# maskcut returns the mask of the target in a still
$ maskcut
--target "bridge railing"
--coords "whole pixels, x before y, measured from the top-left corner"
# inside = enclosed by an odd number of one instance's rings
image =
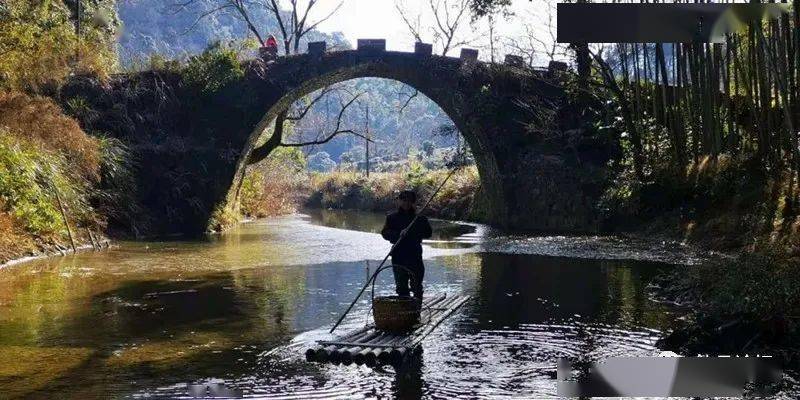
[[[512,67],[540,72],[552,72],[561,71],[566,69],[566,64],[559,62],[552,62],[547,67],[541,66],[531,66],[525,63],[523,57],[513,54],[505,55],[503,64]],[[374,54],[378,54],[386,52],[386,39],[358,39],[355,51],[361,53]],[[342,50],[330,52],[327,51],[327,43],[324,41],[316,41],[307,43],[307,54],[313,56],[319,56],[345,51],[354,51],[352,50]],[[458,59],[464,63],[478,63],[479,50],[470,48],[462,48],[459,57],[446,57]],[[413,53],[407,53],[423,57],[429,57],[433,56],[433,47],[431,43],[416,42]],[[278,58],[284,58],[288,56],[282,56]],[[483,63],[490,64],[490,62],[484,62]]]

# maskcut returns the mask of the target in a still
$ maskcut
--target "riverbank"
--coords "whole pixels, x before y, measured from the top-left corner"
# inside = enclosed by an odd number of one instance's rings
[[[112,173],[116,178],[123,174],[124,166],[112,157],[120,155],[122,148],[115,142],[91,137],[84,132],[75,120],[65,115],[58,106],[49,99],[12,92],[0,92],[0,265],[6,265],[14,260],[65,253],[84,246],[97,247],[106,239],[105,234],[109,217],[122,208],[117,202],[122,198],[109,180]]]
[[[417,191],[419,207],[428,199],[449,174],[449,170],[412,169],[402,172],[371,173],[367,178],[363,173],[351,171],[322,174],[311,174],[308,196],[304,203],[306,207],[356,210],[385,212],[396,207],[396,194],[405,189]],[[432,199],[425,214],[433,217],[452,220],[477,221],[480,210],[476,209],[475,199],[480,189],[480,180],[476,166],[469,166],[454,173],[442,188],[438,195]]]
[[[788,365],[799,366],[800,315],[800,219],[797,206],[800,193],[791,174],[767,174],[753,159],[722,156],[715,158],[705,157],[681,171],[665,169],[654,172],[647,184],[623,175],[607,193],[603,206],[607,213],[606,226],[611,231],[682,241],[710,251],[720,252],[726,256],[712,258],[700,265],[666,272],[654,281],[656,298],[690,309],[689,315],[674,332],[662,340],[663,347],[683,354],[771,354],[779,357]]]

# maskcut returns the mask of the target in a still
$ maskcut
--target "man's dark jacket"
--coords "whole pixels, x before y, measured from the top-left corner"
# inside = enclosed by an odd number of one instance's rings
[[[396,265],[401,265],[411,267],[422,267],[422,248],[421,243],[423,239],[430,238],[432,234],[432,229],[428,220],[425,216],[420,215],[409,230],[406,235],[395,248],[392,254],[392,263]],[[398,239],[402,230],[408,226],[415,217],[415,211],[411,210],[407,211],[400,209],[387,215],[385,224],[381,232],[383,238],[394,244]]]

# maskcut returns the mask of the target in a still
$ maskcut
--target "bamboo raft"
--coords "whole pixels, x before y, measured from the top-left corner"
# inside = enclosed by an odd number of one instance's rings
[[[393,333],[377,330],[373,324],[346,334],[334,340],[322,340],[315,346],[306,350],[305,356],[308,361],[349,365],[353,363],[372,367],[380,365],[390,365],[397,366],[403,363],[408,356],[421,352],[421,342],[428,335],[443,321],[453,313],[471,297],[466,295],[457,295],[451,296],[441,295],[424,301],[421,310],[421,322],[414,327],[412,331],[404,334]]]

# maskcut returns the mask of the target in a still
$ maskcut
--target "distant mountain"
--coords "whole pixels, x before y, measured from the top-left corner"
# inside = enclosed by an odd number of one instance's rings
[[[205,11],[218,6],[219,1],[211,0],[199,0],[183,10],[178,7],[179,0],[117,0],[118,14],[123,25],[119,42],[119,54],[122,65],[126,66],[138,59],[146,59],[153,54],[159,54],[171,59],[201,52],[210,44],[216,41],[226,42],[248,38],[250,34],[241,20],[230,12],[217,12],[198,20],[199,16]],[[302,42],[301,49],[305,49],[307,41],[325,40],[332,46],[351,47],[342,33],[327,34],[317,31],[311,31]],[[265,36],[271,33],[279,37],[277,23],[262,10],[255,8],[252,16],[254,23]]]
[[[371,144],[371,156],[404,159],[412,152],[421,150],[423,142],[430,141],[437,148],[456,146],[459,134],[439,135],[441,126],[452,126],[453,122],[436,103],[421,93],[416,93],[414,88],[394,80],[378,78],[363,78],[344,82],[338,85],[353,93],[364,93],[352,107],[343,115],[341,129],[351,129],[361,134],[366,130],[366,110],[369,109],[369,130],[375,143]],[[332,132],[339,110],[339,100],[329,97],[318,102],[306,116],[294,128],[293,141],[307,141],[316,138],[320,133],[320,126],[327,126],[325,132]],[[305,148],[307,154],[313,154],[318,151],[326,151],[335,162],[340,162],[344,153],[351,152],[358,161],[364,158],[364,139],[353,135],[344,134],[323,145]]]

